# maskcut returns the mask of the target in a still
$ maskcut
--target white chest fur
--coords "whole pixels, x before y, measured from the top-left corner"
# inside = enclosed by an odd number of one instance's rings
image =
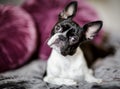
[[[85,60],[81,49],[79,47],[76,52],[73,56],[63,56],[56,51],[54,50],[53,49],[50,57],[48,60],[47,69],[47,75],[44,79],[45,82],[46,80],[46,82],[55,84],[60,85],[64,84],[67,85],[73,85],[77,84],[77,82],[83,78],[85,78],[86,81],[90,82],[100,82],[100,80],[98,81],[98,79],[94,78],[92,75],[92,73],[90,69],[89,70],[86,64],[86,61]]]
[[[77,74],[80,75],[81,75],[82,72],[78,73],[80,70],[81,72],[83,68],[82,67],[86,66],[86,64],[82,51],[78,48],[76,53],[72,56],[63,56],[54,50],[53,50],[48,62],[48,71],[50,69],[51,71],[50,67],[51,69],[51,65],[53,70],[53,66],[56,67],[58,67],[59,71],[58,72],[59,76],[58,74],[57,76],[66,78],[71,77],[71,78],[76,76],[72,76]]]

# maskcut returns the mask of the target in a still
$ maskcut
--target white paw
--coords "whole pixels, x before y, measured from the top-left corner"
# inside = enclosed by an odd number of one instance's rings
[[[85,80],[89,83],[98,83],[98,84],[102,82],[102,79],[98,79],[93,77]]]
[[[88,74],[85,76],[85,81],[87,81],[89,83],[94,83],[92,82],[97,83],[101,83],[102,81],[102,79],[98,79],[93,76],[94,75]]]
[[[44,77],[43,81],[48,82],[48,77]]]
[[[69,85],[67,86],[73,85],[77,85],[77,82],[73,81],[75,80],[67,79],[60,78],[50,77],[45,77],[43,80],[48,83],[59,85]]]
[[[77,85],[77,82],[73,81],[75,80],[64,79],[63,84],[66,85],[70,86],[71,85]]]
[[[93,70],[91,69],[89,69],[89,73],[92,75],[93,74]]]
[[[102,83],[104,81],[101,79],[97,79],[96,83]]]

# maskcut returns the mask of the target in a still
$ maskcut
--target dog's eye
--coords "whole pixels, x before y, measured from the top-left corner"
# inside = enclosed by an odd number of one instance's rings
[[[71,36],[73,37],[69,37],[70,44],[73,44],[78,42],[79,38],[78,36]]]
[[[62,32],[62,27],[58,25],[58,26],[55,27],[55,32]]]

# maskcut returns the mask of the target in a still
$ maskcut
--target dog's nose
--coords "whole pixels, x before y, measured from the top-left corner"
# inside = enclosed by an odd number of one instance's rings
[[[63,35],[59,35],[59,39],[62,41],[65,41],[66,39]]]

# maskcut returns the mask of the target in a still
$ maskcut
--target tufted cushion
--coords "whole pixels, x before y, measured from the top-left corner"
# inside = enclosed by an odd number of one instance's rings
[[[21,8],[7,5],[6,6],[0,5],[0,72],[7,70],[13,69],[17,67],[22,65],[23,64],[28,60],[35,49],[36,43],[36,33],[34,24],[30,16],[22,9]]]

